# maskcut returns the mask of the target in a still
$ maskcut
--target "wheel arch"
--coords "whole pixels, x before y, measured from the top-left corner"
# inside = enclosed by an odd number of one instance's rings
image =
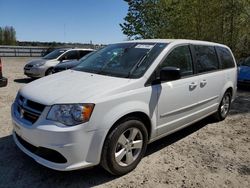
[[[50,67],[48,67],[45,72],[45,76],[49,75],[48,74],[48,70],[49,72],[51,70],[52,71],[54,67],[52,66]]]
[[[223,88],[221,91],[220,98],[220,100],[221,102],[222,98],[227,91],[229,91],[231,95],[231,97],[232,101],[235,97],[236,88],[235,88],[233,83],[232,82],[228,82]]]
[[[129,113],[125,115],[124,115],[121,117],[116,121],[115,122],[111,127],[108,132],[105,139],[105,141],[107,137],[113,129],[115,129],[120,123],[124,121],[128,118],[138,118],[145,126],[147,130],[148,134],[148,139],[149,141],[151,136],[152,130],[152,124],[150,119],[146,113],[140,111],[136,111],[134,112]]]
[[[228,92],[230,92],[232,98],[233,94],[233,89],[234,88],[230,87],[226,89],[225,93]]]
[[[111,156],[108,154],[112,153],[112,152],[108,150],[108,145],[109,145],[111,141],[109,137],[110,133],[113,137],[114,131],[118,126],[124,122],[131,120],[138,120],[142,122],[144,124],[148,134],[148,140],[149,140],[151,133],[151,123],[150,119],[144,112],[136,111],[127,114],[119,118],[111,127],[108,131],[105,137],[101,152],[100,164],[101,164],[103,168],[110,172],[111,174],[115,174],[115,175],[119,174],[123,174],[128,172],[134,169],[140,161],[144,154],[146,150],[146,147],[147,143],[146,141],[143,145],[145,146],[142,148],[142,153],[140,153],[140,157],[133,162],[135,164],[130,164],[133,166],[129,166],[127,167],[128,169],[124,171],[124,169],[120,169],[120,171],[118,170],[119,168],[118,167],[110,166],[110,164],[112,164]],[[125,126],[127,125],[125,124],[124,124]]]

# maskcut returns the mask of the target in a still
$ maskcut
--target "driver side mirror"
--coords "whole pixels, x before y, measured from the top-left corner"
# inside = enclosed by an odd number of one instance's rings
[[[160,80],[163,81],[170,81],[177,80],[181,78],[180,69],[176,67],[165,67],[161,69],[160,72]]]

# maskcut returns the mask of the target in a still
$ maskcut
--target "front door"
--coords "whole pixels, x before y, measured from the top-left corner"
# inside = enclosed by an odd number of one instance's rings
[[[165,82],[158,85],[158,94],[159,98],[158,103],[158,124],[157,131],[158,135],[169,133],[182,127],[188,122],[194,121],[195,112],[196,113],[198,93],[198,81],[196,76],[194,76],[194,72],[192,60],[189,45],[182,45],[174,48],[165,59],[160,66],[160,69],[164,67],[175,67],[180,68],[181,74],[181,78],[177,80]]]

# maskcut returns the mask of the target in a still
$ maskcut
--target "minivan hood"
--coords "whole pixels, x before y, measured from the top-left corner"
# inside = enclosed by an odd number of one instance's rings
[[[60,73],[57,73],[34,81],[30,83],[25,86],[20,90],[20,94],[24,97],[28,99],[45,105],[49,105],[67,103],[75,103],[96,102],[89,99],[92,97],[98,97],[120,88],[130,81],[130,79],[120,78],[101,75],[71,70],[67,70]]]

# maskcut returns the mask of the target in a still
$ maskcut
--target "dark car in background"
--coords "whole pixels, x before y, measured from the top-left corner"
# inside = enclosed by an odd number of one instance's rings
[[[238,67],[238,84],[239,86],[243,86],[245,85],[250,86],[250,57],[247,58],[241,61]]]
[[[84,55],[80,60],[75,60],[64,62],[62,62],[58,64],[53,68],[52,72],[55,73],[60,72],[65,70],[70,69],[75,67],[87,58],[94,53],[96,52],[94,51],[90,51]]]
[[[2,66],[1,57],[0,59],[0,87],[4,87],[7,86],[8,79],[4,77],[3,78],[2,71]]]

